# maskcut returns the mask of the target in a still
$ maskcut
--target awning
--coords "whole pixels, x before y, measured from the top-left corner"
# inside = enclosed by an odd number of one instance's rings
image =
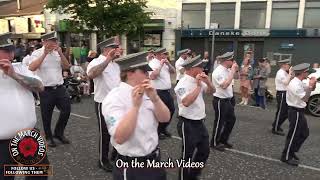
[[[164,19],[151,19],[149,23],[147,23],[143,24],[144,29],[147,30],[164,30],[165,24],[165,23]]]

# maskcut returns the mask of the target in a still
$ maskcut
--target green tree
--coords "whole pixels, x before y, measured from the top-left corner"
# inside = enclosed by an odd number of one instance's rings
[[[151,12],[147,12],[145,11],[147,0],[49,0],[46,7],[48,9],[52,12],[57,12],[61,13],[70,14],[71,18],[67,20],[70,21],[72,30],[79,31],[81,32],[89,29],[96,29],[104,35],[108,37],[120,34],[128,34],[135,33],[142,28],[143,24],[147,22],[150,18]]]

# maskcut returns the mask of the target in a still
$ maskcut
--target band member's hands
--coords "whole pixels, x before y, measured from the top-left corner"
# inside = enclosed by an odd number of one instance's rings
[[[0,62],[0,69],[7,75],[13,78],[14,76],[15,78],[16,72],[14,70],[14,69],[11,63],[8,59],[1,59]]]
[[[57,45],[55,46],[54,47],[55,52],[56,51],[60,54],[62,54],[62,48]]]
[[[110,50],[107,56],[106,60],[109,61],[110,61],[116,58],[116,54],[117,50],[115,49],[111,49],[113,50]]]
[[[167,59],[162,59],[160,62],[161,66],[162,66],[166,63]]]
[[[139,86],[136,86],[133,88],[132,95],[133,106],[138,108],[140,107],[142,103],[142,99],[144,92],[143,87],[142,89],[141,85],[137,85]]]
[[[208,76],[203,72],[200,74],[201,80],[207,84],[211,81],[210,80]]]
[[[197,87],[198,86],[202,87],[201,86],[202,77],[201,74],[197,74],[196,79],[197,83]]]
[[[54,50],[54,47],[48,44],[44,46],[44,54],[46,55],[50,53]]]
[[[235,62],[234,62],[231,68],[232,72],[235,72],[233,73],[237,72],[239,67],[237,63]]]
[[[152,87],[152,86],[149,79],[147,79],[143,81],[141,86],[142,86],[143,89],[144,87],[144,92],[145,90],[147,96],[149,97],[152,102],[157,102],[159,99],[159,97],[154,87]]]
[[[311,77],[309,81],[309,87],[312,89],[314,89],[316,85],[317,81],[318,80],[314,77]]]

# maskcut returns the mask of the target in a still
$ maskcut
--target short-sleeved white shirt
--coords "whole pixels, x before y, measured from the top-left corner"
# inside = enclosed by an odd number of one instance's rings
[[[51,53],[47,54],[47,55],[40,66],[35,72],[35,74],[41,78],[43,82],[44,86],[53,86],[62,85],[64,81],[63,82],[62,69],[61,58],[58,52],[56,51],[52,51]],[[31,63],[43,55],[44,51],[44,47],[34,51],[31,56]]]
[[[94,101],[100,103],[102,103],[103,100],[106,96],[111,90],[119,85],[121,81],[120,78],[120,68],[118,64],[112,61],[110,61],[108,65],[100,75],[93,79],[94,83]],[[87,75],[91,68],[92,68],[102,63],[106,60],[106,56],[100,55],[99,57],[92,60],[88,65],[87,70]]]
[[[289,78],[290,80],[290,75],[284,70],[283,69],[279,69],[276,74],[275,80],[276,90],[279,91],[286,91],[287,89],[287,85],[284,83],[287,82]]]
[[[29,54],[27,55],[23,58],[22,63],[23,64],[28,67],[32,59],[32,58]]]
[[[21,85],[15,80],[5,74],[0,69],[0,112],[1,116],[0,121],[0,140],[10,139],[16,135],[17,131],[24,129],[30,128],[34,128],[36,122],[36,118],[34,98],[31,91],[27,89]],[[35,76],[31,71],[29,71],[27,67],[20,63],[14,63],[13,66],[15,72],[21,75],[36,78],[40,80],[40,78]]]
[[[296,77],[290,81],[290,82],[287,88],[286,99],[288,106],[290,106],[298,108],[305,108],[307,104],[301,99],[306,95],[306,91],[307,85],[301,81],[301,80]]]
[[[158,126],[158,122],[154,114],[154,105],[151,101],[150,98],[145,95],[143,97],[143,101],[139,111],[136,127],[131,137],[127,141],[122,144],[117,144],[114,137],[116,130],[124,115],[129,111],[132,106],[132,91],[133,87],[126,83],[121,82],[119,86],[115,88],[107,95],[102,104],[102,112],[104,116],[108,129],[109,133],[111,136],[111,143],[120,154],[125,156],[134,157],[146,156],[156,149],[158,145],[158,135],[157,130]]]
[[[214,94],[212,94],[216,97],[221,98],[232,98],[233,96],[233,91],[232,84],[231,84],[225,89],[224,90],[221,86],[226,79],[228,78],[229,74],[230,73],[231,73],[228,69],[221,65],[217,65],[219,66],[213,71],[212,76],[212,82],[216,90]]]
[[[194,90],[197,86],[197,80],[189,75],[185,74],[183,78],[179,81],[177,85],[174,89],[175,93],[176,93],[179,110],[179,116],[192,120],[201,120],[205,118],[206,117],[205,108],[205,103],[203,97],[203,95],[207,88],[206,84],[202,82],[201,90],[198,96],[194,102],[188,107],[185,107],[182,103],[183,98],[184,98],[189,94],[194,91]]]
[[[160,73],[156,79],[155,80],[151,80],[151,83],[154,88],[160,90],[166,90],[171,89],[171,81],[169,69],[168,65],[164,64],[162,68],[161,69]],[[155,58],[149,62],[149,65],[153,70],[158,69],[161,67],[161,64],[159,60]]]
[[[185,74],[181,74],[180,71],[182,68],[183,70],[182,64],[184,63],[184,59],[181,57],[175,62],[176,74],[176,80],[180,80],[184,75]]]

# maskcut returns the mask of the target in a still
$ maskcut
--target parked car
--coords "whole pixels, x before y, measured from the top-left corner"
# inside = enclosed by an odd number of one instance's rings
[[[318,80],[317,85],[316,84],[316,89],[313,91],[312,92],[306,107],[307,111],[312,115],[318,117],[320,117],[320,81]],[[319,79],[320,77],[320,68],[317,68],[315,73],[310,74],[309,77],[311,77],[313,76]],[[308,81],[307,79],[306,81]]]

